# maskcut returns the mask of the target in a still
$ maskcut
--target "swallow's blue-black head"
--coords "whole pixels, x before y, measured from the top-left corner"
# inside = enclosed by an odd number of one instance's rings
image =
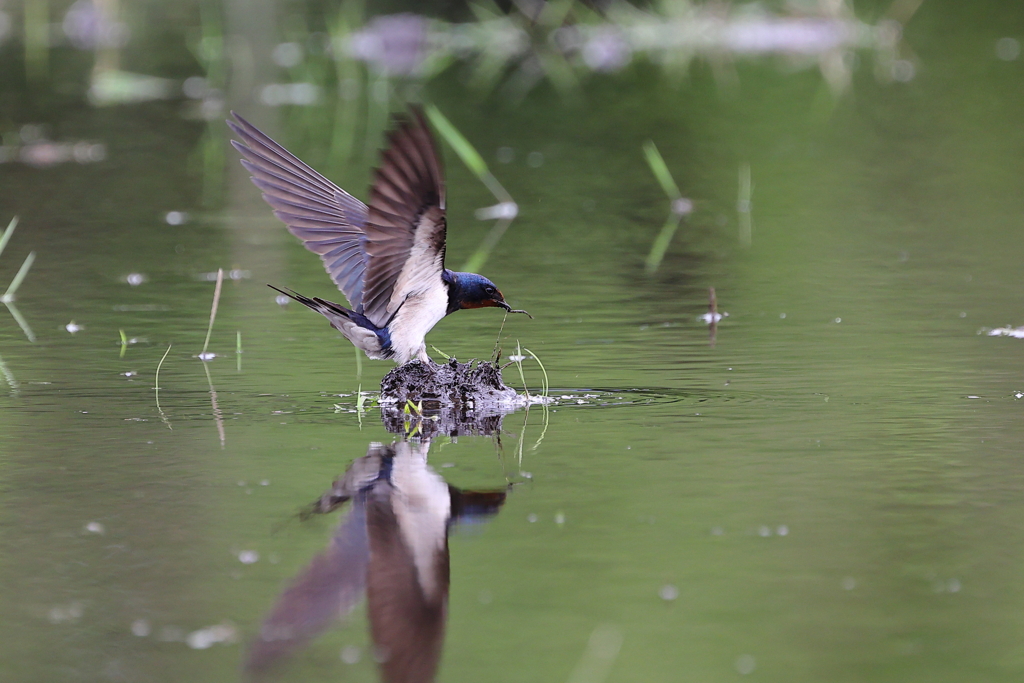
[[[449,312],[461,309],[488,307],[499,307],[511,312],[511,307],[507,304],[498,288],[488,279],[480,275],[471,273],[456,272],[452,274],[454,282],[449,288]]]

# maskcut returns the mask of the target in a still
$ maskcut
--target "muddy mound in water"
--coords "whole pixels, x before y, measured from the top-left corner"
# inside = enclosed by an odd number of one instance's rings
[[[493,406],[513,404],[518,400],[516,391],[504,384],[500,369],[494,364],[482,362],[461,363],[453,358],[443,364],[426,364],[419,361],[413,361],[394,368],[382,379],[380,402],[403,405],[408,401],[415,403],[424,402],[425,407],[433,404],[473,410],[485,410]]]

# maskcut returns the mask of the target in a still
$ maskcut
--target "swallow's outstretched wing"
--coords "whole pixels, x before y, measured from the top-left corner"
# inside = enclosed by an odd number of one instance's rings
[[[263,198],[273,209],[274,213],[307,248],[320,256],[329,275],[348,300],[353,309],[358,310],[363,303],[364,280],[367,264],[365,228],[368,210],[366,205],[311,168],[240,116],[232,112],[234,120],[227,123],[241,141],[232,141],[233,146],[243,155],[242,165],[252,174],[252,181],[263,193]]]
[[[348,299],[351,306],[379,328],[385,327],[406,299],[444,286],[441,277],[444,267],[446,232],[445,199],[443,172],[435,144],[421,110],[414,108],[411,116],[395,116],[396,126],[388,135],[388,145],[370,191],[369,207],[321,175],[235,113],[228,124],[241,140],[232,143],[243,156],[243,164],[277,217],[312,251],[320,255],[330,276]]]
[[[379,326],[385,326],[408,296],[424,294],[442,286],[446,237],[445,192],[443,172],[434,141],[421,110],[415,108],[411,117],[396,117],[397,126],[388,136],[388,147],[384,152],[372,186],[365,230],[367,259],[363,303],[365,316]]]

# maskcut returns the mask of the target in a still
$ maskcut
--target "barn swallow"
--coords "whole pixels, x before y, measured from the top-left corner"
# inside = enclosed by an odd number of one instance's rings
[[[445,316],[462,309],[498,307],[508,312],[527,312],[513,310],[493,282],[479,274],[450,271],[444,264],[446,241],[446,204],[443,171],[436,145],[421,109],[413,108],[411,116],[397,114],[370,191],[369,207],[324,177],[235,113],[227,123],[240,140],[231,142],[243,157],[242,163],[274,213],[309,250],[319,254],[330,277],[346,297],[350,307],[270,286],[326,317],[331,325],[371,359],[392,359],[400,365],[414,359],[429,363],[424,336]]]
[[[283,591],[248,650],[244,668],[255,677],[266,672],[321,634],[335,621],[350,614],[365,592],[371,636],[385,682],[433,681],[442,654],[450,581],[449,531],[456,522],[477,522],[497,514],[506,500],[507,489],[468,491],[451,486],[426,463],[430,440],[416,442],[371,443],[365,456],[357,459],[309,509],[305,515],[324,514],[350,503],[351,511],[337,529],[327,549],[312,560]]]

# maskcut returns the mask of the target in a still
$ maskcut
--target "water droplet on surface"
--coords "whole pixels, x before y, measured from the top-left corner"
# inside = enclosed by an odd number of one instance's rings
[[[253,564],[259,560],[259,552],[252,550],[244,550],[238,553],[238,560],[244,564]]]
[[[505,146],[498,148],[496,155],[498,162],[504,164],[511,163],[515,158],[515,152],[513,148]]]
[[[527,516],[527,521],[530,523],[534,523],[538,521],[538,517],[536,514],[532,513]]]
[[[361,659],[362,655],[362,651],[360,647],[353,645],[350,645],[343,647],[340,653],[340,660],[346,664],[353,665],[358,663]]]
[[[896,60],[892,65],[891,75],[894,80],[905,83],[910,81],[916,76],[916,67],[910,60]]]
[[[533,168],[538,168],[543,165],[544,161],[544,156],[542,152],[534,151],[529,153],[526,160],[527,165]]]
[[[679,595],[679,591],[676,586],[669,584],[664,584],[659,591],[659,597],[665,601],[673,601],[677,599]]]
[[[776,530],[776,534],[780,536],[787,536],[789,532],[788,525],[779,525]]]
[[[1014,61],[1020,56],[1021,50],[1019,41],[1011,37],[1004,37],[996,40],[995,53],[1000,60],[1007,61]]]
[[[147,619],[138,619],[133,621],[130,628],[133,635],[140,637],[147,637],[151,632],[151,627]]]
[[[751,655],[745,654],[738,657],[735,662],[735,667],[738,673],[745,675],[751,674],[756,669],[756,659]]]
[[[105,528],[103,524],[98,522],[93,521],[86,524],[85,529],[87,532],[101,535],[105,533]]]
[[[840,584],[843,590],[853,590],[857,584],[856,580],[852,577],[846,577],[841,580]]]
[[[172,225],[176,226],[185,224],[188,220],[189,216],[186,212],[176,211],[170,211],[165,214],[165,221],[168,225]]]

